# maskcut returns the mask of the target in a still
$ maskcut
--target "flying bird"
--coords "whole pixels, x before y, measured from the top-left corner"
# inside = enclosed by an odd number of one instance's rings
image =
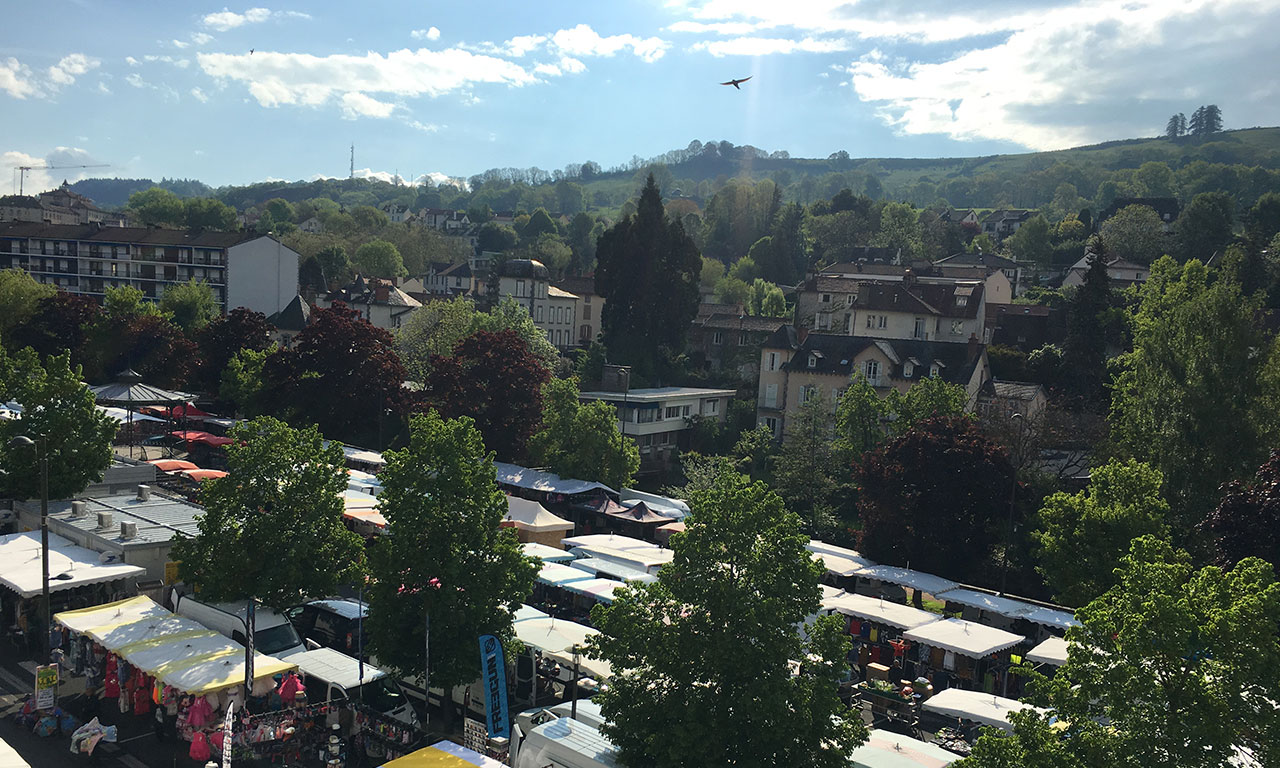
[[[735,79],[731,79],[730,81],[719,83],[722,85],[728,86],[732,85],[736,89],[740,90],[739,84],[750,80],[753,76],[749,76],[745,78]]]
[[[255,49],[253,48],[251,48],[249,52],[250,55],[253,55]]]

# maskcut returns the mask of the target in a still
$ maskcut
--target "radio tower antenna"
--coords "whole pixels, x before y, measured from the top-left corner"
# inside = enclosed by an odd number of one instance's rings
[[[354,143],[352,143],[350,149],[350,163],[349,178],[354,179]]]

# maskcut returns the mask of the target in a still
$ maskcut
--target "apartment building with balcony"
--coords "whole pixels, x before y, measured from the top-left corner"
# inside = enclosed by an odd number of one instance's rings
[[[985,280],[938,276],[917,276],[910,267],[896,275],[814,275],[798,287],[795,325],[818,333],[924,341],[963,342],[973,335],[986,344],[985,321],[987,286]],[[994,277],[1008,290],[1008,279],[997,270]]]
[[[0,269],[23,269],[39,281],[71,293],[101,298],[107,287],[134,286],[151,300],[159,300],[167,288],[194,279],[208,283],[222,312],[242,306],[269,315],[283,310],[298,292],[298,253],[269,236],[245,232],[222,232],[103,226],[99,224],[67,225],[27,222],[0,223]]]

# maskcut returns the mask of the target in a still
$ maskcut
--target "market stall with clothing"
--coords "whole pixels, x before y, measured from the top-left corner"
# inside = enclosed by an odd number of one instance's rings
[[[916,671],[919,676],[928,676],[937,693],[953,687],[994,693],[1009,691],[1006,685],[1009,681],[1010,649],[1026,641],[1024,636],[957,618],[946,618],[905,631],[902,638],[915,644],[912,659],[917,664]]]

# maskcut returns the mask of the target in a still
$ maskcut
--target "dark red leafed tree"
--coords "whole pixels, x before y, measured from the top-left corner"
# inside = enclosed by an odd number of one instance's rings
[[[293,350],[280,350],[268,356],[264,368],[264,404],[267,410],[296,423],[316,423],[326,437],[354,444],[371,446],[378,442],[379,426],[384,416],[403,413],[407,400],[402,386],[406,375],[390,333],[369,323],[342,302],[335,302],[331,308],[313,311],[310,325],[296,337]]]
[[[26,323],[15,328],[11,334],[12,348],[19,349],[30,346],[39,354],[41,359],[69,349],[72,354],[72,364],[83,364],[83,346],[86,336],[86,329],[90,328],[97,319],[101,311],[99,305],[89,298],[60,291],[53,296],[41,301],[34,316]]]
[[[550,375],[541,361],[530,353],[528,344],[513,330],[497,332],[479,331],[456,343],[452,357],[433,356],[431,360],[432,373],[426,378],[424,395],[425,403],[439,411],[446,419],[467,415],[474,420],[488,449],[494,451],[501,460],[511,460],[522,456],[527,440],[541,422],[542,387]]]
[[[1257,557],[1274,564],[1280,563],[1280,451],[1273,451],[1269,459],[1258,470],[1254,478],[1247,482],[1233,481],[1223,486],[1224,496],[1202,525],[1210,539],[1216,561],[1224,567],[1232,567],[1246,557]]]
[[[141,375],[144,382],[160,387],[180,389],[188,386],[192,375],[199,365],[199,353],[196,344],[188,339],[177,325],[163,316],[155,315],[141,315],[127,321],[119,338],[120,343],[113,358],[106,362],[104,370],[110,376],[129,368]]]
[[[230,359],[241,349],[266,350],[270,345],[271,328],[264,314],[245,308],[236,308],[224,316],[215,318],[196,332],[195,340],[200,350],[202,361],[197,383],[207,391],[216,392],[222,373]]]
[[[935,417],[923,420],[904,435],[865,454],[855,468],[860,489],[858,508],[863,525],[860,548],[867,557],[885,564],[904,565],[963,581],[980,571],[994,543],[1005,538],[1004,525],[1013,470],[1004,449],[984,435],[971,419],[960,417]]]

